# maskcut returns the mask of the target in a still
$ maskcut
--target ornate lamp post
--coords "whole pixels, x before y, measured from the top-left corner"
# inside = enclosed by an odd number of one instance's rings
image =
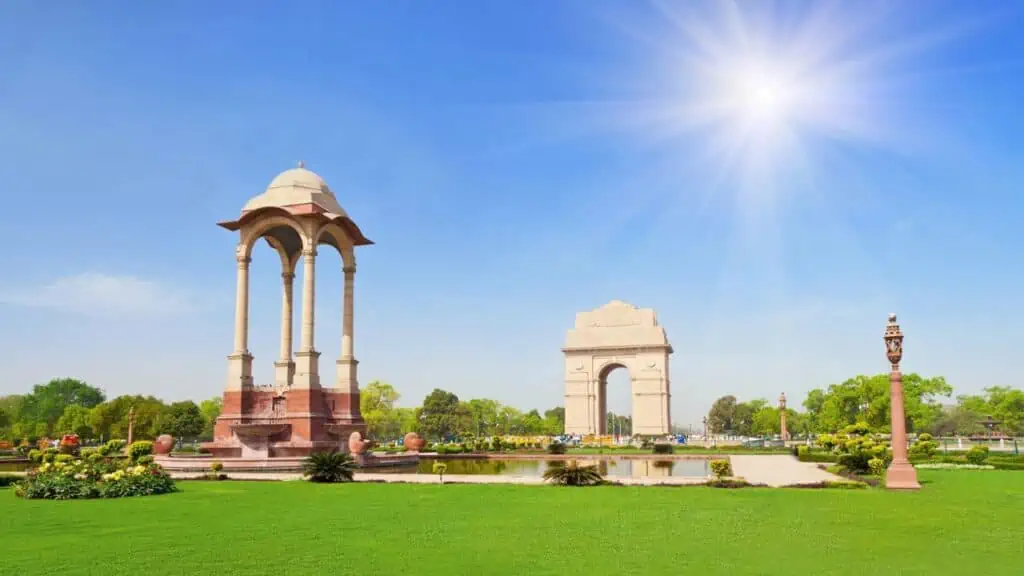
[[[778,405],[780,413],[780,435],[783,442],[790,440],[786,422],[786,397],[783,391],[778,400]]]
[[[888,359],[891,365],[890,381],[891,395],[891,435],[893,459],[886,473],[886,488],[893,490],[920,490],[916,471],[907,458],[907,441],[902,380],[899,364],[902,358],[903,348],[903,335],[897,322],[896,313],[889,314],[888,324],[884,336]]]
[[[704,416],[702,421],[703,425],[703,432],[705,445],[707,446],[709,441],[708,434],[708,421],[706,416]]]

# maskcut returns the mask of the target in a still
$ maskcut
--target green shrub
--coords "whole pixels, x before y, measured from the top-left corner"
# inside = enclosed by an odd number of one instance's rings
[[[653,445],[653,454],[674,454],[674,449],[671,444],[663,443],[658,443]]]
[[[140,457],[152,454],[153,444],[151,441],[138,441],[132,443],[128,448],[128,456],[133,461],[137,461]]]
[[[969,463],[979,465],[984,464],[989,455],[989,449],[987,446],[979,445],[975,445],[970,448],[966,454],[966,458]]]
[[[756,486],[741,478],[736,478],[720,477],[709,480],[704,484],[707,486],[717,488],[740,488],[753,487]]]
[[[67,463],[72,461],[76,458],[70,454],[66,454],[62,453],[58,454],[54,457],[54,462],[61,463]]]
[[[716,460],[711,460],[710,465],[712,471],[715,477],[721,479],[732,475],[731,465],[729,459],[714,459]]]
[[[42,462],[42,458],[43,454],[40,450],[36,449],[32,449],[28,451],[27,456],[30,461],[35,464],[38,464]]]
[[[150,464],[154,462],[154,455],[142,455],[135,461],[137,464],[146,465]]]
[[[110,457],[122,454],[126,443],[124,440],[118,439],[111,439],[99,449],[100,453],[106,456]]]
[[[986,459],[984,463],[992,466],[999,470],[1024,470],[1024,461],[1014,457],[993,456]]]
[[[868,461],[868,466],[870,471],[873,475],[881,477],[884,476],[886,469],[886,463],[883,459],[877,458],[873,458]]]
[[[869,486],[864,482],[852,480],[827,480],[823,482],[823,488],[840,489],[865,489]]]
[[[497,452],[501,451],[503,447],[503,443],[502,438],[498,436],[494,436],[491,440],[490,450]]]
[[[823,434],[817,437],[817,441],[818,445],[824,449],[830,451],[834,450],[837,445],[837,440],[835,436],[830,434]]]
[[[211,462],[210,467],[211,471],[215,473],[220,473],[223,469],[223,463],[219,461],[215,460]]]
[[[937,451],[939,443],[935,441],[931,435],[927,433],[920,434],[917,440],[910,448],[908,452],[908,457],[912,459],[929,459],[933,457]]]
[[[443,476],[447,469],[447,464],[439,461],[434,461],[432,467],[433,473],[438,474],[441,483],[443,483]]]
[[[795,456],[801,461],[806,461],[810,453],[810,447],[806,445],[799,445],[795,447]]]
[[[843,428],[842,432],[849,436],[863,437],[869,435],[871,432],[870,426],[864,422],[857,422],[857,423],[849,425]]]
[[[80,459],[87,460],[93,454],[98,453],[98,448],[85,447],[87,448],[81,448],[78,455]]]
[[[320,452],[311,454],[303,462],[303,473],[311,482],[330,483],[349,482],[353,480],[356,466],[355,462],[350,454],[339,452]]]
[[[548,445],[547,450],[549,454],[564,454],[567,452],[567,448],[565,444],[560,442],[555,441]]]
[[[16,495],[29,499],[54,499],[59,500],[93,498],[111,498],[168,493],[176,489],[173,481],[160,466],[155,464],[145,465],[128,465],[111,470],[111,466],[105,461],[94,466],[81,459],[43,464],[16,487]]]
[[[92,453],[87,455],[82,458],[89,463],[94,465],[101,462],[105,461],[105,457],[101,453],[97,452]]]
[[[843,475],[849,473],[848,469],[844,466],[839,464],[832,464],[824,469],[831,474],[839,475]]]
[[[52,463],[57,455],[48,451],[44,451],[42,454],[41,460],[44,464],[48,463]]]
[[[599,470],[597,465],[592,465],[580,466],[578,462],[574,461],[567,464],[561,463],[557,464],[553,463],[543,474],[543,478],[553,484],[567,486],[587,486],[599,484],[604,480]]]

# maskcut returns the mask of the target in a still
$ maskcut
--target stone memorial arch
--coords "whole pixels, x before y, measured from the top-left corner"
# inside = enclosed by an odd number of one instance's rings
[[[354,354],[354,281],[356,270],[355,247],[372,244],[340,205],[324,181],[301,164],[276,176],[264,192],[248,200],[237,219],[218,223],[221,227],[240,234],[235,254],[237,274],[233,352],[228,357],[228,377],[224,388],[222,412],[216,423],[214,441],[205,445],[215,456],[251,458],[292,457],[325,450],[345,450],[351,432],[365,433],[365,423],[360,413],[356,358]],[[275,383],[261,386],[254,385],[252,374],[253,357],[248,348],[250,255],[255,244],[262,239],[277,253],[282,274],[281,296],[280,353],[275,362]],[[315,284],[318,249],[325,245],[341,253],[344,288],[332,293],[343,301],[342,328],[335,377],[322,378],[319,365],[320,353],[314,345]],[[298,350],[293,352],[293,280],[300,261],[302,266],[301,307],[301,330]]]
[[[650,435],[667,434],[671,431],[669,357],[673,352],[663,327],[658,324],[654,309],[641,309],[622,301],[614,300],[600,308],[576,314],[575,327],[569,330],[563,351],[565,358],[565,432],[569,434],[605,434],[607,415],[607,375],[616,368],[623,367],[629,371],[631,383],[633,434]]]

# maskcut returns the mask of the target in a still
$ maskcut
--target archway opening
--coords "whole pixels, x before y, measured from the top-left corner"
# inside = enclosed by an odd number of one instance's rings
[[[289,267],[288,260],[302,250],[302,239],[291,226],[277,225],[269,228],[258,238],[254,240],[250,254],[249,277],[249,315],[248,346],[253,358],[252,371],[255,385],[274,385],[277,381],[275,363],[281,359],[282,336],[281,331],[283,308],[283,274]],[[293,319],[301,313],[301,278],[294,279]]]
[[[599,401],[599,431],[601,435],[610,435],[618,437],[630,437],[632,432],[633,396],[631,374],[623,364],[613,364],[603,369],[600,380]]]

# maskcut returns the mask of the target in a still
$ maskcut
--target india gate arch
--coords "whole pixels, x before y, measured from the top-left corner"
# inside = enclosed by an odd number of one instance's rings
[[[607,407],[606,382],[608,374],[616,368],[625,368],[630,374],[632,406],[632,430],[634,435],[663,435],[671,432],[669,356],[674,352],[663,327],[658,324],[654,310],[638,308],[625,302],[614,300],[598,309],[577,313],[574,327],[568,331],[563,351],[565,358],[565,433],[586,435],[605,433]]]

